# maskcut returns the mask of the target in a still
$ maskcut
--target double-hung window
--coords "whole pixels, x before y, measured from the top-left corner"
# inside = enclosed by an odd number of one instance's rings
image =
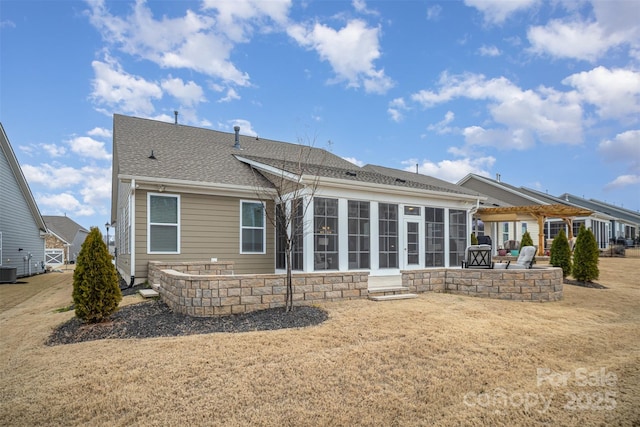
[[[175,254],[180,253],[180,195],[169,195],[148,193],[148,253],[156,253]]]
[[[240,252],[243,254],[264,254],[266,250],[266,231],[265,210],[262,202],[254,201],[241,201],[241,233]]]

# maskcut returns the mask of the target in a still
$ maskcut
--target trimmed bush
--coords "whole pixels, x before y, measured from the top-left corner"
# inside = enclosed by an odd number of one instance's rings
[[[525,232],[522,237],[520,247],[521,250],[524,246],[534,246],[534,245],[533,241],[528,231],[525,231]]]
[[[73,298],[76,316],[87,323],[96,323],[102,321],[116,311],[122,298],[115,267],[111,261],[111,257],[98,227],[93,227],[83,243],[76,262],[76,266],[73,277]]]
[[[586,229],[584,225],[581,225],[576,241],[573,258],[573,262],[572,275],[576,280],[584,282],[590,282],[599,277],[599,270],[598,266],[599,258],[599,251],[596,239],[591,230]]]
[[[550,264],[553,266],[562,268],[563,274],[563,278],[571,274],[572,265],[571,256],[571,252],[568,240],[563,229],[561,229],[558,235],[554,239],[551,246]]]

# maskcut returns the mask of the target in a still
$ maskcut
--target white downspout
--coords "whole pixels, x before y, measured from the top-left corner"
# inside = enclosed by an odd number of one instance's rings
[[[130,229],[130,269],[131,281],[130,286],[134,286],[136,262],[135,255],[136,252],[135,233],[135,178],[132,178],[131,182],[130,203],[129,217]]]

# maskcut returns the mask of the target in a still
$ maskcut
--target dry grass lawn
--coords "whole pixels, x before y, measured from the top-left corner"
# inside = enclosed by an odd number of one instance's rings
[[[31,285],[0,285],[0,420],[0,426],[59,425],[272,425],[276,426],[341,425],[409,426],[414,425],[546,425],[581,426],[610,425],[639,426],[640,418],[640,260],[629,258],[603,258],[600,262],[601,277],[598,282],[610,288],[605,290],[566,286],[563,302],[532,303],[492,300],[446,294],[423,294],[418,299],[386,302],[357,301],[325,304],[331,318],[321,325],[306,329],[134,340],[107,340],[51,347],[43,345],[53,328],[73,316],[73,312],[54,313],[71,302],[71,273],[56,273],[29,279]],[[13,286],[39,286],[41,291],[12,304],[3,304]],[[138,296],[128,296],[122,303],[139,302]]]

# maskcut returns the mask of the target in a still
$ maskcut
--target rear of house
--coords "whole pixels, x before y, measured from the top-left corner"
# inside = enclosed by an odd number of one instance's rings
[[[240,129],[230,133],[117,115],[114,119],[112,222],[116,228],[117,266],[121,275],[135,283],[146,280],[148,261],[199,261],[215,259],[234,262],[234,271],[238,274],[279,272],[286,268],[281,229],[274,227],[275,197],[280,180],[298,180],[303,190],[277,208],[297,212],[292,265],[294,272],[365,270],[374,275],[394,275],[405,269],[432,267],[460,266],[469,238],[471,216],[482,197],[459,186],[405,171],[385,172],[385,168],[371,166],[361,168],[322,149],[240,135]]]

